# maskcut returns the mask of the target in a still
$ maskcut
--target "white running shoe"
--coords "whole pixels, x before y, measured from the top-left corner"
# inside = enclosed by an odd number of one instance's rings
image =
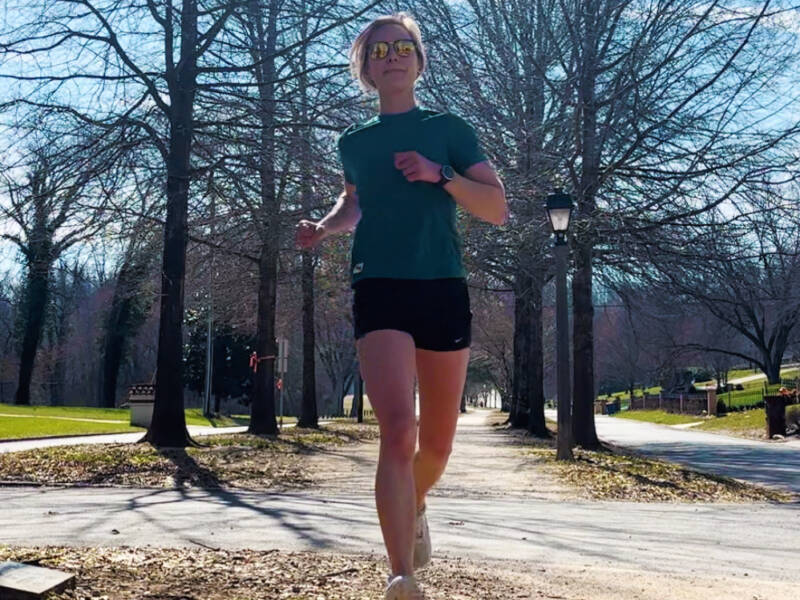
[[[417,511],[415,525],[415,539],[413,557],[413,566],[415,570],[423,568],[429,564],[431,559],[431,543],[430,536],[426,514],[426,507],[425,505]]]
[[[388,583],[385,593],[384,600],[426,600],[415,579],[411,574],[404,576],[399,576],[391,577]]]

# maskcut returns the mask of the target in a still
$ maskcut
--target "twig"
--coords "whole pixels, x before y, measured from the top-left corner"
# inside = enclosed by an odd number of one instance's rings
[[[333,577],[358,571],[358,568],[352,567],[343,570],[331,573],[321,575],[320,578],[324,578]]]

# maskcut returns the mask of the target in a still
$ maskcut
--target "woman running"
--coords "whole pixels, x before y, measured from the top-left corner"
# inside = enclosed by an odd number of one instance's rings
[[[416,103],[415,84],[427,64],[418,24],[405,12],[376,19],[357,36],[350,51],[350,69],[363,88],[379,96],[379,115],[347,128],[337,142],[344,173],[344,191],[333,208],[320,222],[299,221],[296,241],[301,248],[311,248],[328,236],[355,228],[351,258],[354,328],[361,373],[380,428],[380,449],[375,486],[377,510],[391,570],[385,594],[386,600],[420,600],[424,597],[413,574],[430,561],[431,548],[425,511],[427,493],[443,473],[451,451],[467,369],[471,336],[471,312],[456,223],[456,204],[481,219],[500,226],[506,221],[507,209],[504,188],[481,149],[472,127],[456,115],[422,109]],[[419,432],[418,437],[414,397],[415,377],[419,387]]]

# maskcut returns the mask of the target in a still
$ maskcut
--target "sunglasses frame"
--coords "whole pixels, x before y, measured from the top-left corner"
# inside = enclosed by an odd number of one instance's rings
[[[372,60],[385,60],[389,55],[389,47],[394,48],[395,54],[399,57],[406,57],[411,55],[411,53],[404,55],[399,52],[397,46],[398,43],[409,43],[412,45],[414,54],[418,52],[417,43],[412,39],[407,39],[399,39],[392,42],[378,41],[367,45],[366,54],[367,59]],[[386,44],[387,48],[386,54],[382,57],[373,57],[373,49],[380,44]]]

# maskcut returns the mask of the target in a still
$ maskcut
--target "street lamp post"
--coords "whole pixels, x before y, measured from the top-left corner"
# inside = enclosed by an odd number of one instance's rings
[[[569,342],[566,275],[568,255],[568,247],[566,239],[573,204],[570,196],[557,189],[554,193],[548,196],[546,202],[547,216],[555,236],[554,251],[556,266],[555,288],[556,292],[557,372],[557,421],[558,425],[557,448],[557,460],[569,460],[573,459],[572,448],[572,409],[570,382]]]

